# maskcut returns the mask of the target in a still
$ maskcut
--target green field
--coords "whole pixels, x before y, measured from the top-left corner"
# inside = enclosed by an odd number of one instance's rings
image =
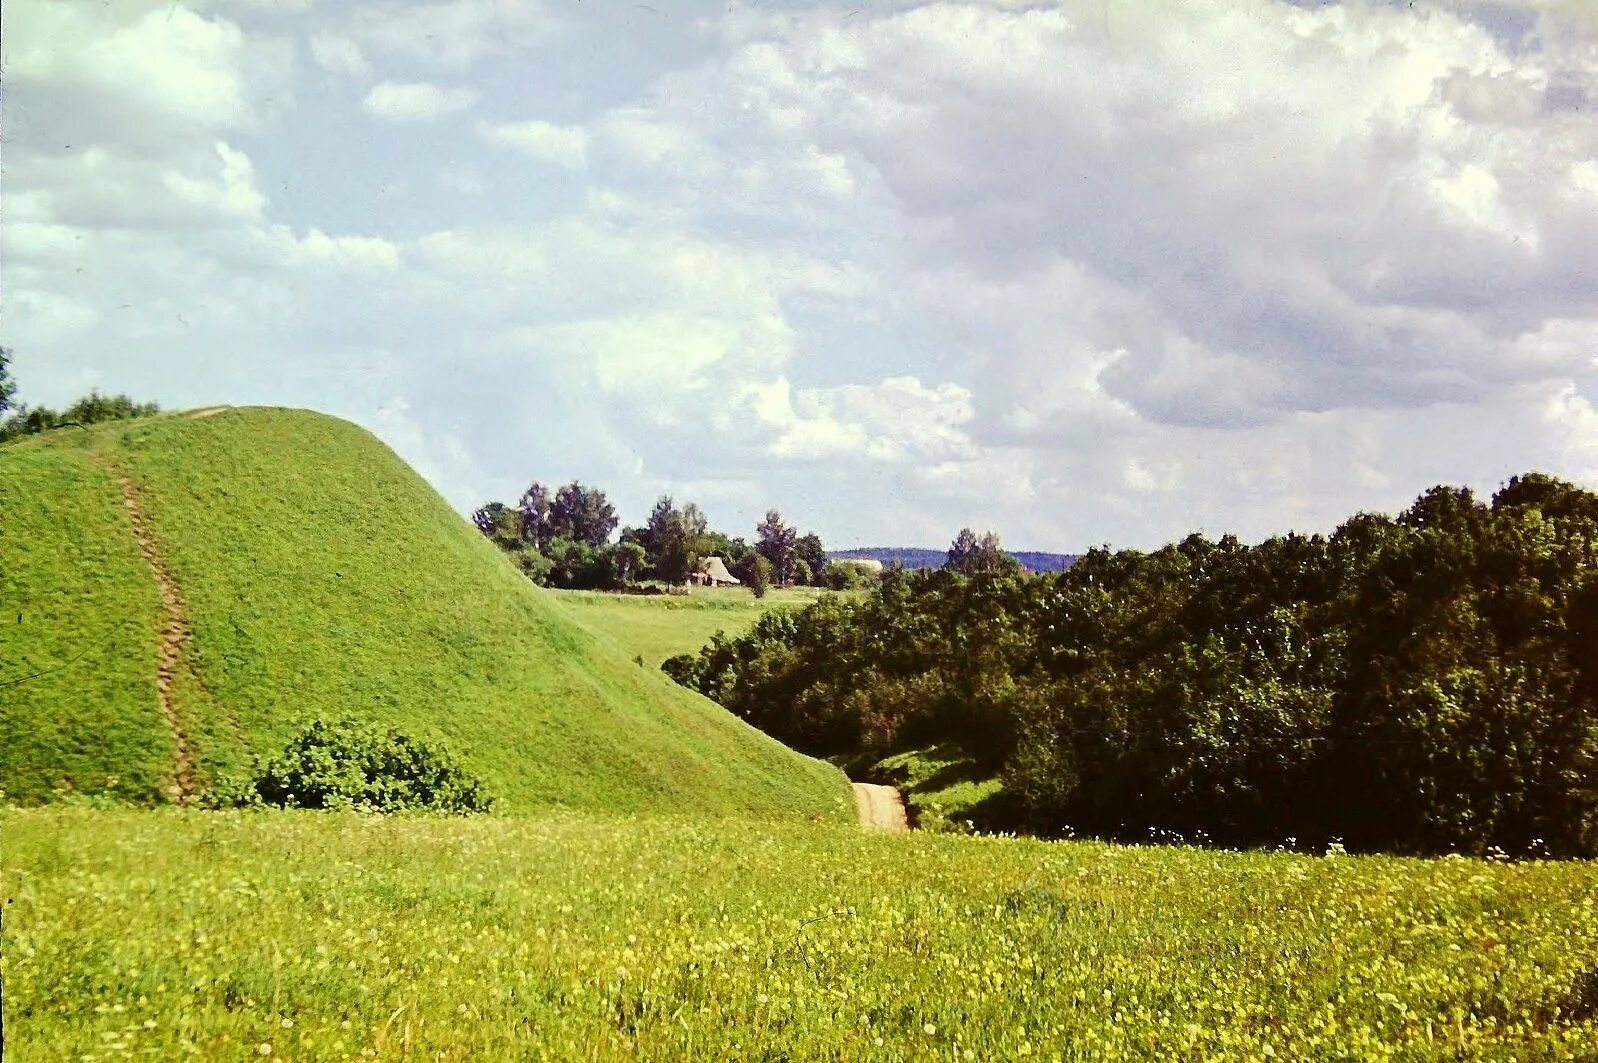
[[[151,568],[136,547],[117,476],[133,483],[183,601],[191,633],[173,698],[204,778],[242,766],[252,751],[273,751],[310,718],[356,717],[447,741],[507,810],[564,807],[620,812],[650,809],[848,817],[848,794],[837,770],[793,753],[596,636],[527,580],[423,481],[368,432],[334,418],[296,411],[239,408],[201,419],[172,416],[57,432],[0,448],[0,595],[9,621],[0,628],[0,683],[44,670],[45,676],[4,688],[5,712],[0,714],[0,792],[29,804],[68,790],[147,802],[162,799],[173,778],[173,742],[153,687],[164,622]]]
[[[1598,868],[1586,863],[1522,864],[1234,853],[920,834],[870,836],[836,825],[575,816],[446,818],[56,808],[3,812],[7,1037],[16,1059],[283,1059],[768,1059],[1590,1060],[1598,1043]]]
[[[767,610],[782,608],[800,609],[826,592],[808,588],[776,589],[759,600],[744,588],[698,588],[688,595],[638,595],[583,591],[552,591],[571,616],[590,629],[614,641],[628,658],[642,657],[646,667],[657,670],[667,657],[699,650],[718,632],[734,637],[747,633]]]

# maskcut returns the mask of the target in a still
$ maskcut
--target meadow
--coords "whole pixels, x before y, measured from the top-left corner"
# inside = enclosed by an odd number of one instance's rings
[[[799,1059],[1592,1060],[1598,1041],[1598,868],[1590,864],[1296,855],[923,834],[873,835],[826,823],[577,816],[429,818],[325,814],[99,810],[62,807],[3,811],[7,1038],[15,1059]]]
[[[641,657],[646,667],[656,671],[667,657],[697,651],[719,632],[733,638],[747,633],[764,613],[773,609],[801,609],[827,592],[806,587],[769,590],[764,598],[757,598],[745,588],[694,588],[689,595],[644,595],[586,591],[550,591],[571,617],[591,630],[613,640],[628,658]]]

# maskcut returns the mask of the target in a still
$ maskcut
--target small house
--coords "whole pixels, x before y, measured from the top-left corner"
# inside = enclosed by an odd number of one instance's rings
[[[700,570],[690,580],[697,585],[710,586],[736,586],[742,582],[734,577],[728,569],[723,558],[718,555],[702,560]]]

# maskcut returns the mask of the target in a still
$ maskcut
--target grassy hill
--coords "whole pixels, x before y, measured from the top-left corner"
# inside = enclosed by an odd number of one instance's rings
[[[721,812],[848,814],[844,780],[834,769],[791,752],[597,637],[520,574],[393,453],[362,429],[334,418],[298,411],[238,408],[200,419],[177,416],[55,432],[0,449],[0,603],[0,684],[0,788],[9,798],[34,803],[63,788],[154,801],[172,784],[175,742],[157,703],[156,680],[167,622],[149,558],[141,555],[121,480],[126,478],[180,599],[188,630],[172,682],[172,706],[189,742],[201,782],[244,762],[251,751],[275,749],[308,719],[354,716],[445,739],[510,810],[560,805],[602,811],[685,809]]]
[[[656,670],[667,657],[697,651],[719,632],[735,637],[747,633],[768,609],[800,609],[827,592],[808,588],[775,589],[759,600],[744,588],[700,588],[685,596],[665,595],[648,596],[586,591],[553,591],[570,615],[592,630],[614,641],[628,658],[642,657],[646,667]]]

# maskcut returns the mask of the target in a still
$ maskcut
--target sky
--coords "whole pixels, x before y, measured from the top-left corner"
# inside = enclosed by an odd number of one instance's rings
[[[358,421],[387,442],[462,512],[538,481],[598,483],[634,524],[661,492],[701,504],[717,527],[744,536],[770,506],[833,545],[946,545],[961,526],[995,530],[1014,548],[1152,547],[1195,530],[1255,540],[1291,530],[1327,531],[1356,510],[1395,511],[1436,482],[1491,489],[1530,468],[1598,486],[1598,11],[1591,0],[1486,3],[1089,0],[1083,3],[600,3],[595,0],[10,0],[4,5],[0,167],[0,342],[13,349],[21,400],[61,406],[93,387],[181,408],[233,403],[308,407]]]

